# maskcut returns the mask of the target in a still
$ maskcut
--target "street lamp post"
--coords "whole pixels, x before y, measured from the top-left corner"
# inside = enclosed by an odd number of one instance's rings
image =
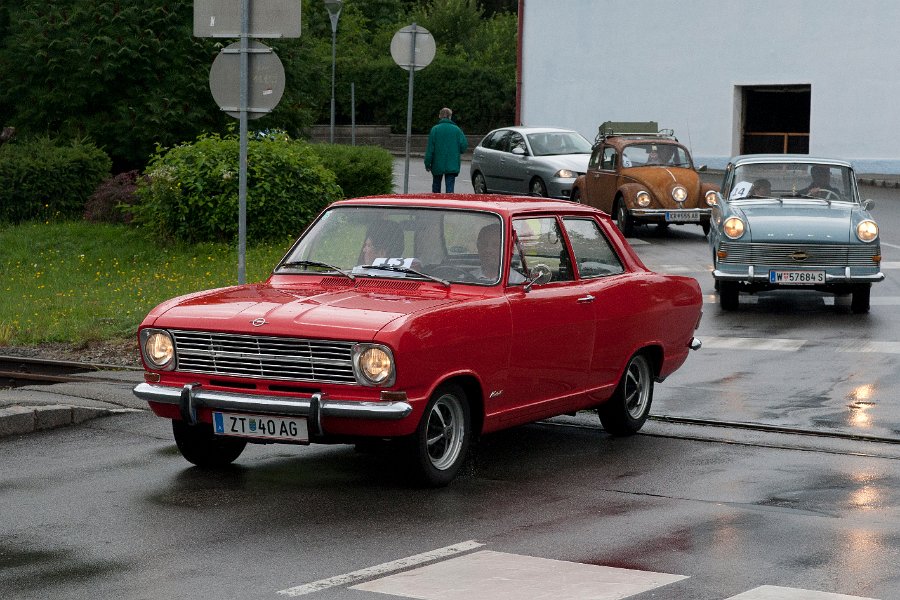
[[[331,95],[330,118],[330,143],[334,144],[335,118],[335,74],[336,52],[336,36],[337,26],[343,4],[343,0],[323,0],[330,17],[332,33],[332,76]]]

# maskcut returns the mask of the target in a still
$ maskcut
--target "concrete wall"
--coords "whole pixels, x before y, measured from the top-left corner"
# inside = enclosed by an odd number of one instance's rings
[[[391,134],[390,126],[372,125],[356,125],[355,140],[356,145],[372,145],[384,148],[395,154],[405,154],[406,144],[406,134]],[[310,132],[310,141],[318,143],[330,142],[330,125],[315,125]],[[341,126],[335,125],[334,143],[350,145],[354,138],[351,126]],[[424,155],[428,138],[427,134],[410,135],[410,154]],[[464,158],[470,156],[473,148],[480,142],[484,134],[465,135],[468,141],[468,151],[464,154]]]
[[[521,118],[524,124],[574,128],[592,140],[601,121],[658,121],[661,127],[674,129],[680,140],[691,147],[697,161],[718,169],[740,148],[741,86],[804,85],[811,86],[810,153],[853,160],[859,172],[900,173],[900,154],[893,133],[900,131],[900,80],[896,67],[900,49],[900,0],[638,0],[525,0],[523,9]]]

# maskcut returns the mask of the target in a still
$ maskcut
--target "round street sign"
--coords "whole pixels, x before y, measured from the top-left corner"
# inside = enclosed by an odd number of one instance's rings
[[[259,118],[271,112],[281,99],[285,85],[285,71],[282,63],[276,54],[266,45],[256,41],[249,41],[248,80],[248,118]],[[221,109],[236,118],[240,118],[240,42],[235,42],[220,51],[214,60],[210,72],[210,88],[213,98]]]
[[[417,71],[429,65],[435,57],[436,47],[434,39],[428,30],[423,27],[413,24],[399,30],[392,38],[390,49],[395,63],[406,70],[413,68]]]

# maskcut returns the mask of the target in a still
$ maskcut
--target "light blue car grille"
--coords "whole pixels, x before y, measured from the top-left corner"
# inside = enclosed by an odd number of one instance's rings
[[[335,383],[355,383],[352,364],[352,349],[355,343],[349,342],[227,334],[223,333],[179,330],[170,332],[174,335],[179,371],[212,375]]]
[[[727,257],[718,260],[721,264],[756,265],[771,267],[796,268],[822,267],[877,267],[878,263],[873,262],[872,257],[880,253],[878,245],[788,244],[722,242],[719,249],[727,252]],[[800,261],[794,257],[805,252],[806,258]]]

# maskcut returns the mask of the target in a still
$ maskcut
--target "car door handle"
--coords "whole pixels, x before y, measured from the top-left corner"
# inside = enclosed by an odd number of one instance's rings
[[[589,294],[585,296],[577,299],[578,304],[579,303],[590,303],[594,301],[595,297]]]

